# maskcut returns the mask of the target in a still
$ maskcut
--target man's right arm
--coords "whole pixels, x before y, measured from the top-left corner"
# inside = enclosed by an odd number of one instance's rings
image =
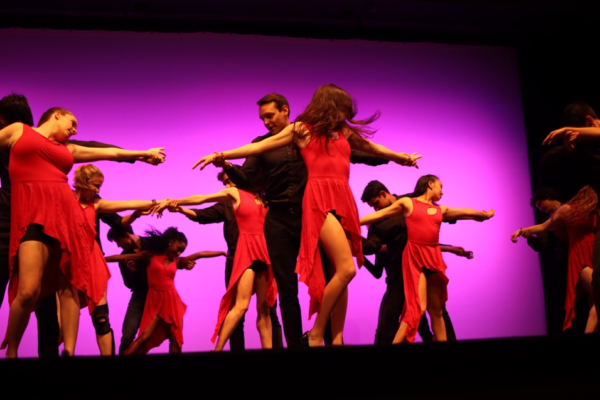
[[[230,180],[237,186],[241,188],[248,187],[259,175],[261,171],[261,164],[259,156],[252,156],[247,158],[242,166],[226,163],[224,169]],[[263,140],[263,137],[258,137],[251,142],[254,143]]]
[[[372,224],[369,228],[368,235],[366,239],[362,238],[363,254],[366,255],[375,254],[381,250],[382,246],[381,237],[378,229],[376,224]],[[377,262],[374,264],[370,263],[365,263],[365,267],[377,280],[381,277],[383,273],[383,267],[382,263]]]
[[[190,215],[185,214],[188,218],[200,224],[210,224],[224,222],[226,218],[225,215],[225,209],[226,205],[223,203],[217,203],[212,206],[204,209],[189,209],[196,215],[193,217],[188,216]]]

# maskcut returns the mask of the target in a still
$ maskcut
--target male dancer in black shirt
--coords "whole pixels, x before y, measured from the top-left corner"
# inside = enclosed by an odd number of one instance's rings
[[[215,163],[215,166],[222,166],[231,180],[242,189],[248,187],[250,183],[262,176],[266,186],[265,195],[269,209],[265,221],[265,238],[278,289],[282,321],[288,348],[301,348],[302,325],[300,305],[298,298],[298,279],[295,268],[300,246],[302,211],[302,201],[308,177],[306,168],[298,147],[294,144],[289,145],[257,156],[248,157],[241,167],[227,162]],[[252,142],[257,142],[279,133],[289,124],[290,105],[286,98],[280,94],[272,93],[261,98],[257,103],[259,107],[259,117],[270,132],[256,138]],[[372,165],[384,164],[389,161],[366,154],[352,151],[351,162]],[[323,267],[328,275],[329,266],[324,256]]]
[[[125,286],[131,290],[132,294],[126,311],[122,328],[122,335],[118,354],[122,356],[134,340],[137,332],[140,326],[148,290],[148,283],[145,266],[141,265],[137,266],[134,261],[120,262],[118,264],[123,280]],[[114,242],[123,250],[121,254],[133,254],[143,251],[149,250],[147,238],[135,235],[130,227],[121,227],[112,227],[107,234],[107,238],[110,242]]]
[[[395,335],[399,327],[399,321],[404,304],[405,298],[402,270],[402,255],[407,242],[408,235],[404,216],[400,215],[370,224],[367,239],[363,239],[363,251],[364,255],[377,254],[375,265],[365,265],[370,272],[378,279],[382,274],[384,268],[386,272],[386,290],[381,302],[375,338],[375,345],[392,344]],[[390,194],[388,189],[381,182],[374,180],[365,187],[361,200],[366,203],[376,211],[388,207],[400,198],[405,196],[398,196]],[[424,342],[431,342],[433,337],[428,325],[427,318],[423,315],[418,330],[419,334]],[[443,316],[446,327],[448,341],[456,341],[456,337],[451,320],[444,305]],[[449,252],[471,259],[473,257],[472,252],[466,251],[461,247],[440,245],[442,251]],[[380,253],[384,245],[386,249],[385,253]]]

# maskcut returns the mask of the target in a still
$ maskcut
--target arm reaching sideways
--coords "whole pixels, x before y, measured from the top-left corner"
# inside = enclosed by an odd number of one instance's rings
[[[360,219],[360,225],[370,225],[371,223],[398,215],[405,215],[412,213],[413,208],[413,204],[409,198],[404,197],[399,199],[388,207],[384,208],[372,213],[368,214]]]
[[[195,265],[195,260],[202,258],[210,258],[222,256],[227,256],[227,253],[222,251],[202,251],[200,252],[194,253],[188,256],[184,257],[178,259],[177,264],[179,269],[186,269],[191,270]]]
[[[413,166],[418,168],[417,161],[422,156],[415,153],[410,154],[404,153],[397,153],[381,145],[372,142],[364,138],[357,134],[352,134],[348,137],[348,141],[352,149],[362,151],[397,163],[403,166]]]
[[[104,160],[115,161],[133,159],[149,162],[156,165],[165,161],[166,154],[164,152],[164,148],[153,148],[146,151],[135,151],[116,148],[92,148],[84,147],[73,144],[67,144],[67,147],[73,155],[76,163],[99,161]]]
[[[547,145],[552,143],[557,140],[562,139],[566,135],[568,135],[571,142],[577,139],[585,141],[589,141],[600,140],[600,127],[564,127],[559,129],[552,131],[543,141],[542,145]]]
[[[153,207],[152,213],[161,214],[164,209],[168,207],[177,207],[181,205],[198,205],[210,202],[231,202],[236,209],[239,204],[240,199],[238,189],[234,187],[230,188],[227,188],[216,193],[205,195],[194,195],[169,201],[165,203],[161,202]]]
[[[143,251],[138,253],[128,254],[114,255],[105,257],[105,262],[121,262],[121,261],[125,262],[129,260],[136,262],[148,260],[154,255],[149,251]]]
[[[452,208],[442,205],[440,207],[442,211],[444,221],[445,220],[460,220],[469,219],[481,222],[489,219],[493,217],[495,213],[494,209],[487,211],[484,210],[480,211],[469,208]]]
[[[473,259],[473,252],[464,250],[464,248],[458,246],[444,245],[440,244],[440,248],[442,252],[449,252],[461,257],[464,257],[468,259]]]
[[[225,151],[219,154],[215,153],[202,157],[199,161],[194,164],[192,168],[193,169],[200,165],[200,170],[202,170],[209,164],[213,163],[217,157],[221,158],[225,160],[230,159],[234,159],[245,158],[256,155],[288,145],[293,141],[294,135],[294,125],[299,129],[306,129],[302,123],[296,123],[300,125],[290,124],[279,133],[261,141],[245,145],[232,150]]]
[[[548,219],[544,223],[525,228],[521,228],[513,233],[511,236],[511,241],[516,244],[518,236],[521,236],[525,238],[529,238],[536,234],[540,233],[547,230],[554,224],[560,222],[563,218],[564,213],[568,210],[567,207],[571,207],[567,205],[563,205]]]
[[[130,210],[147,210],[157,205],[156,201],[139,200],[119,201],[111,201],[102,199],[98,199],[94,204],[97,213],[108,213],[125,211]],[[167,204],[171,199],[160,200],[159,204]]]

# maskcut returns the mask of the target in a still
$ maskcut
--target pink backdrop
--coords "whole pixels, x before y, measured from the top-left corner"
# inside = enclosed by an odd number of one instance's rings
[[[484,224],[467,221],[442,228],[441,241],[475,251],[473,261],[446,254],[450,281],[448,306],[459,340],[545,334],[542,285],[538,257],[525,243],[512,244],[508,237],[513,230],[533,223],[533,212],[528,203],[531,194],[516,54],[512,48],[301,39],[217,34],[173,34],[28,30],[0,30],[4,59],[0,66],[0,96],[15,92],[27,95],[36,120],[47,109],[56,105],[72,110],[80,122],[77,139],[102,141],[133,149],[166,146],[167,162],[159,167],[98,162],[106,177],[101,196],[111,200],[165,198],[212,192],[222,189],[213,166],[200,173],[190,167],[201,155],[245,144],[266,131],[258,117],[256,101],[267,93],[278,92],[288,97],[293,118],[305,107],[316,87],[331,81],[356,97],[361,118],[379,109],[382,114],[374,140],[398,151],[421,152],[420,170],[391,165],[378,167],[352,166],[350,182],[361,216],[371,211],[359,198],[366,183],[377,178],[398,194],[411,191],[419,176],[430,173],[438,175],[444,184],[443,204],[455,207],[496,208],[497,216]],[[220,298],[224,292],[224,258],[200,260],[193,271],[179,271],[175,282],[187,307],[184,351],[209,351]],[[349,344],[372,344],[380,300],[385,288],[384,279],[376,280],[365,270],[361,270],[351,285],[345,340]],[[133,225],[138,234],[150,225],[162,229],[175,225],[185,232],[190,242],[187,253],[202,250],[226,250],[221,225],[200,226],[177,214],[158,220],[144,217]],[[111,318],[118,345],[122,322],[130,292],[124,287],[117,265],[111,264],[112,277],[108,290]],[[77,354],[98,355],[93,328],[87,310],[83,310]],[[36,356],[36,323],[33,317],[20,349],[20,356]],[[254,326],[255,312],[251,309],[247,315],[246,338],[247,348],[259,348],[258,335]],[[102,226],[103,244],[107,256],[120,250],[104,238],[108,228]],[[309,308],[305,285],[299,284],[304,319]],[[5,299],[0,312],[0,332],[5,332],[8,308]],[[166,344],[154,352],[167,352]],[[313,323],[304,321],[307,330]]]

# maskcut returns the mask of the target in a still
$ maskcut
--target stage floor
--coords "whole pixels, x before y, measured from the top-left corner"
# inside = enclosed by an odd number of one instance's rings
[[[228,398],[239,397],[283,399],[287,398],[322,399],[434,399],[444,398],[457,399],[521,398],[526,399],[575,398],[600,399],[600,336],[584,337],[534,337],[377,347],[373,346],[352,346],[301,350],[249,351],[242,353],[188,353],[176,356],[154,355],[143,357],[79,357],[50,360],[26,359],[0,361],[0,378],[9,392],[23,396],[31,395],[105,398],[127,396],[156,398],[160,396],[181,396],[199,398]]]

